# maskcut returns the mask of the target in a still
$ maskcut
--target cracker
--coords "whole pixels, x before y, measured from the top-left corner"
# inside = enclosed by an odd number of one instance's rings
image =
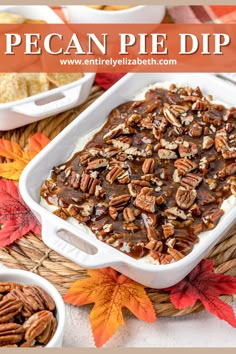
[[[13,13],[1,12],[0,15],[0,24],[20,24],[24,23],[25,18],[21,16]]]
[[[28,97],[27,87],[26,80],[22,77],[16,73],[1,73],[0,76],[0,103],[5,103],[14,101],[22,99]]]
[[[126,10],[132,7],[134,6],[130,6],[126,5],[128,6],[116,5],[118,6],[114,5],[106,5],[104,9],[106,11],[119,11]]]
[[[49,90],[49,82],[45,73],[21,73],[23,74],[19,74],[26,80],[28,95],[28,96],[32,96],[45,91]]]
[[[83,74],[78,72],[79,73],[48,73],[47,75],[48,79],[51,83],[57,87],[65,85],[78,80],[82,78],[83,76]]]
[[[37,19],[30,19],[26,18],[25,20],[24,18],[24,24],[43,24],[47,23],[46,21]]]

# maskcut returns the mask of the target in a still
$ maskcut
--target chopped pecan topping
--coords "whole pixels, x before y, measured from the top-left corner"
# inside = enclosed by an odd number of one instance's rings
[[[199,100],[197,100],[197,101],[193,103],[192,108],[193,112],[195,110],[202,111],[206,111],[208,109],[209,103],[205,101]]]
[[[158,152],[158,157],[161,159],[177,159],[177,155],[175,151],[170,150],[166,149],[159,149]]]
[[[177,217],[183,220],[186,220],[187,218],[187,216],[184,211],[176,207],[173,207],[169,208],[165,210],[165,214],[167,214],[167,219],[169,215],[170,216],[173,216],[174,218],[178,218]]]
[[[224,211],[221,209],[213,207],[212,209],[208,210],[202,215],[202,219],[205,224],[206,224],[208,229],[210,229],[214,228],[217,224],[222,215],[224,215]]]
[[[163,225],[162,224],[163,233],[165,238],[167,238],[174,235],[174,226],[172,224],[168,223]]]
[[[118,217],[118,213],[116,208],[112,207],[109,207],[109,213],[110,217],[114,220]]]
[[[129,231],[134,232],[138,230],[139,230],[139,228],[135,223],[131,222],[129,222],[125,223],[127,222],[123,223],[123,229]]]
[[[178,143],[174,142],[170,142],[164,139],[161,139],[160,142],[162,147],[167,149],[169,150],[173,150],[177,149],[178,145]]]
[[[135,258],[139,258],[148,255],[161,264],[166,264],[180,259],[191,251],[198,239],[197,235],[201,232],[213,228],[221,214],[220,208],[223,201],[231,195],[236,195],[236,122],[236,108],[229,109],[220,104],[213,103],[210,95],[205,96],[199,87],[179,86],[172,84],[169,90],[155,87],[145,93],[144,99],[124,103],[113,109],[103,127],[85,147],[82,151],[77,153],[68,161],[54,168],[50,177],[41,187],[41,197],[57,207],[55,214],[65,219],[70,216],[90,227],[98,239]]]
[[[188,158],[188,157],[190,158],[194,156],[198,153],[198,149],[197,145],[191,142],[189,142],[185,141],[183,144],[179,145],[178,151],[179,150],[180,157],[185,158],[183,157]]]
[[[97,159],[95,160],[94,160],[88,163],[87,170],[91,170],[98,169],[103,167],[107,167],[108,163],[109,162],[105,159]]]
[[[127,117],[126,121],[126,125],[130,126],[135,125],[141,121],[142,120],[142,116],[141,115],[136,113],[133,113]]]
[[[204,136],[203,139],[202,148],[205,150],[207,150],[211,148],[214,144],[214,140],[209,136]]]
[[[177,261],[181,259],[184,258],[184,254],[183,254],[179,251],[173,248],[168,248],[167,251],[173,258],[176,262]]]
[[[214,141],[216,151],[219,152],[224,148],[228,148],[227,138],[227,134],[225,130],[224,129],[220,129],[222,130],[217,131],[215,137],[215,143]]]
[[[54,212],[53,210],[53,214],[58,216],[59,217],[64,220],[67,220],[69,215],[69,213],[68,213],[66,208],[60,208],[56,209]]]
[[[227,148],[229,149],[224,149],[222,150],[222,154],[223,158],[227,160],[228,159],[236,159],[236,148]]]
[[[189,130],[189,135],[193,137],[198,137],[202,135],[203,129],[199,124],[193,124]]]

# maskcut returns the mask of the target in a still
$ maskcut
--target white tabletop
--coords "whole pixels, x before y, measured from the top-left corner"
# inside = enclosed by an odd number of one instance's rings
[[[119,328],[115,335],[103,346],[104,348],[131,347],[215,347],[236,347],[236,329],[232,327],[227,323],[204,311],[196,314],[186,316],[171,318],[160,318],[154,323],[146,323],[137,319],[131,314],[125,316],[125,325]],[[66,323],[63,347],[95,347],[89,322],[89,313],[92,306],[77,307],[66,305]],[[236,301],[232,305],[236,314]]]

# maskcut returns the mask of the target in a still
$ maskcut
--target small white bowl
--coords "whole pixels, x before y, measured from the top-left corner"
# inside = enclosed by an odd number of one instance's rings
[[[109,23],[113,24],[118,23],[152,23],[156,24],[161,22],[165,14],[165,5],[148,5],[134,6],[123,10],[107,11],[95,9],[88,6],[78,6],[67,6],[68,15],[70,23]]]
[[[54,286],[48,281],[42,277],[36,274],[32,273],[28,271],[15,269],[0,269],[0,282],[14,282],[25,285],[36,285],[40,287],[44,290],[51,296],[55,303],[56,309],[57,328],[55,333],[49,342],[45,347],[49,348],[50,347],[61,347],[62,345],[64,331],[65,319],[65,306],[63,300],[61,296]]]

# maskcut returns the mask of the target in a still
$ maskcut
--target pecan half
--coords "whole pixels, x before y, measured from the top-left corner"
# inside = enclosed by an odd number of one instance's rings
[[[24,334],[24,330],[22,326],[22,325],[15,323],[3,323],[5,324],[0,324],[0,346],[10,345],[15,344],[19,342],[23,339]]]
[[[123,217],[126,222],[133,222],[135,220],[135,216],[132,209],[128,207],[126,207],[123,211]]]
[[[163,232],[164,237],[167,238],[174,235],[175,229],[174,231],[174,226],[172,224],[168,223],[167,224],[163,224],[162,226]]]
[[[146,249],[147,247],[147,249],[159,252],[162,252],[163,248],[163,243],[160,241],[154,240],[152,240],[148,242],[145,246]]]
[[[153,213],[155,212],[155,196],[152,196],[147,194],[139,193],[136,198],[133,204],[137,207],[143,210],[148,212]]]
[[[21,289],[22,287],[22,285],[14,282],[0,282],[0,292],[1,294],[4,293],[8,292],[14,289]]]
[[[186,189],[183,187],[179,187],[176,194],[175,199],[178,206],[182,209],[186,209],[190,208],[193,204],[197,196],[197,193],[195,189]]]
[[[109,204],[110,207],[114,207],[117,211],[123,210],[125,206],[129,201],[131,196],[128,194],[122,194],[124,195],[116,196],[112,197],[112,198]]]
[[[26,341],[31,341],[36,340],[44,344],[47,344],[47,340],[48,340],[48,342],[51,337],[51,333],[54,332],[50,329],[48,332],[48,325],[50,328],[53,324],[54,329],[53,329],[55,332],[55,326],[56,324],[54,320],[53,322],[53,316],[52,312],[43,310],[36,313],[31,316],[23,325],[24,331],[25,329],[25,333],[24,337]],[[45,336],[45,332],[46,330],[46,334]]]
[[[161,138],[160,143],[162,147],[167,149],[169,150],[173,150],[177,149],[178,145],[175,141],[171,142],[164,139],[162,139]]]
[[[142,166],[142,170],[144,174],[146,174],[153,173],[154,169],[155,163],[154,159],[150,158],[146,159],[145,159]]]
[[[222,130],[217,131],[215,137],[215,141],[214,143],[216,151],[219,152],[224,148],[228,148],[227,138],[227,134],[225,130],[224,129],[220,129]]]
[[[78,189],[79,187],[80,178],[80,174],[79,174],[74,171],[72,171],[71,176],[70,184],[74,189]]]
[[[197,164],[193,161],[190,160],[186,158],[180,158],[174,162],[174,165],[177,169],[180,174],[183,175],[187,174],[187,173],[192,171],[196,169],[197,168]]]
[[[215,202],[216,199],[214,195],[211,193],[205,190],[201,190],[201,188],[198,192],[198,202],[200,206],[201,204],[201,206],[209,204]]]
[[[188,189],[193,189],[197,187],[201,182],[203,178],[200,176],[196,174],[188,173],[182,178],[180,182],[181,186],[182,186]]]
[[[80,188],[82,192],[89,192],[90,196],[91,195],[95,194],[96,188],[96,186],[100,184],[100,181],[97,179],[95,179],[89,175],[85,173],[84,173],[81,178],[80,181]]]
[[[176,116],[169,108],[165,107],[163,109],[163,113],[167,121],[172,125],[178,127],[182,127],[181,123],[180,122]]]
[[[186,256],[179,251],[173,248],[170,248],[170,246],[167,250],[168,254],[170,254],[176,262],[177,261],[178,261],[184,258]]]
[[[109,162],[105,159],[97,159],[95,160],[94,160],[88,163],[87,170],[92,170],[101,168],[106,167],[107,167],[108,163]]]
[[[16,315],[21,311],[23,305],[22,301],[14,299],[11,299],[7,298],[9,299],[4,299],[0,301],[0,323],[2,323],[11,322]]]
[[[103,136],[103,140],[106,142],[111,139],[119,137],[121,135],[131,134],[135,132],[136,131],[132,128],[127,126],[124,125],[126,124],[119,124],[114,128],[109,131]]]
[[[111,169],[106,176],[106,180],[110,183],[112,184],[118,177],[124,173],[124,170],[121,168],[119,167],[115,167]]]

